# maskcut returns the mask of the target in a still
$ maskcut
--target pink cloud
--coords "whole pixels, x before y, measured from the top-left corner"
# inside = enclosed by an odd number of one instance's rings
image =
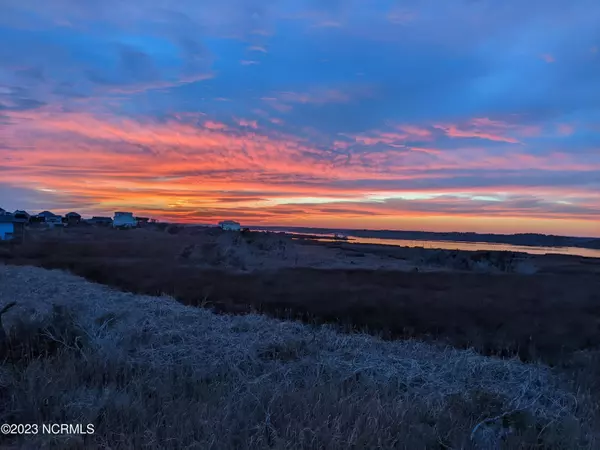
[[[240,64],[246,66],[252,65],[256,65],[260,63],[258,61],[248,60],[242,60],[241,59]]]
[[[205,128],[211,130],[223,130],[227,129],[227,125],[224,124],[219,122],[211,121],[207,121],[203,124]]]
[[[332,148],[339,150],[343,150],[347,149],[351,145],[349,142],[343,141],[334,141],[332,146],[334,147]]]
[[[430,127],[441,131],[448,136],[454,138],[474,138],[515,144],[520,143],[516,136],[529,137],[539,136],[541,132],[540,128],[536,126],[513,124],[487,118],[474,118],[462,124],[437,124]],[[360,144],[370,146],[380,144],[385,144],[392,147],[400,148],[405,147],[407,143],[419,141],[433,141],[435,137],[431,129],[426,127],[409,124],[400,124],[393,127],[400,132],[393,132],[377,130],[357,135],[347,135]]]
[[[282,119],[278,118],[271,118],[270,121],[271,122],[275,124],[280,125],[284,123],[284,121]]]
[[[239,125],[243,127],[254,128],[252,129],[257,129],[258,127],[257,121],[253,120],[240,119],[238,122]]]
[[[556,61],[553,55],[549,54],[543,54],[539,56],[547,63],[553,63]]]
[[[453,124],[438,124],[433,127],[442,131],[448,136],[454,138],[477,138],[486,140],[516,144],[521,142],[514,136],[533,137],[538,136],[541,131],[539,127],[527,125],[514,124],[487,118],[475,118],[461,125]]]
[[[354,140],[360,144],[370,146],[380,144],[384,144],[396,148],[402,148],[406,147],[405,143],[411,141],[429,141],[433,139],[433,135],[431,131],[426,128],[407,124],[403,124],[393,127],[401,132],[388,132],[377,130],[364,134],[347,136]]]
[[[386,144],[392,146],[397,146],[401,147],[404,146],[400,143],[405,141],[409,135],[390,132],[377,132],[372,135],[362,135],[348,136],[355,140],[357,143],[368,146],[371,146],[379,144]]]
[[[562,136],[569,136],[573,134],[574,132],[574,128],[572,125],[566,124],[559,124],[557,128],[558,128],[558,133]]]
[[[432,137],[432,132],[427,129],[412,125],[400,125],[396,127],[402,131],[406,133],[410,137],[414,137],[426,139]]]
[[[272,108],[278,111],[283,113],[291,111],[293,108],[289,105],[286,104],[282,102],[278,99],[274,97],[263,97],[262,96],[261,101],[265,102]]]
[[[432,155],[440,155],[442,152],[440,150],[432,148],[414,147],[410,146],[412,147],[409,147],[411,151],[420,152]]]

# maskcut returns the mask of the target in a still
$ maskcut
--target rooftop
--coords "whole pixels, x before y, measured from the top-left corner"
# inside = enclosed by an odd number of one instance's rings
[[[61,217],[49,211],[43,211],[36,216],[41,217]]]

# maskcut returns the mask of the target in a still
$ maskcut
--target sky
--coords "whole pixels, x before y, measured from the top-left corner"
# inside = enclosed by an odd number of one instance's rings
[[[0,177],[0,207],[9,210],[77,212],[85,216],[110,214],[121,209],[162,220],[198,223],[234,219],[246,224],[511,233],[527,232],[600,237],[600,4],[595,0],[457,0],[446,2],[427,0],[178,0],[0,0]]]

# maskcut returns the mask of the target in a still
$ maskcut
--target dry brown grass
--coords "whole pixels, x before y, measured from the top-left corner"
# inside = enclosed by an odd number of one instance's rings
[[[590,427],[588,403],[583,392],[574,393],[547,367],[481,356],[471,351],[449,349],[413,341],[385,342],[371,336],[340,334],[327,327],[315,327],[254,315],[238,316],[216,315],[204,309],[187,307],[167,297],[149,297],[119,292],[62,272],[26,267],[0,266],[0,306],[14,300],[19,302],[4,319],[11,335],[11,347],[3,350],[4,361],[0,367],[0,422],[27,423],[62,422],[95,424],[96,434],[84,438],[40,436],[9,440],[2,444],[33,448],[197,448],[201,449],[262,448],[288,449],[407,448],[597,448],[599,442]]]

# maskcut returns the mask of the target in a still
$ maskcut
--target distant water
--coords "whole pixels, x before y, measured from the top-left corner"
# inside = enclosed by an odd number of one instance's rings
[[[358,237],[349,236],[347,242],[351,243],[389,245],[405,247],[421,247],[431,249],[462,250],[471,251],[501,251],[520,252],[539,255],[550,254],[558,254],[596,258],[600,258],[600,250],[574,247],[551,247],[529,246],[515,245],[499,243],[477,242],[446,241],[428,240],[410,240]],[[316,240],[324,242],[331,242],[336,241],[333,234],[303,233],[284,231],[289,234],[317,236]],[[254,230],[257,231],[269,231],[274,232],[271,230]]]

